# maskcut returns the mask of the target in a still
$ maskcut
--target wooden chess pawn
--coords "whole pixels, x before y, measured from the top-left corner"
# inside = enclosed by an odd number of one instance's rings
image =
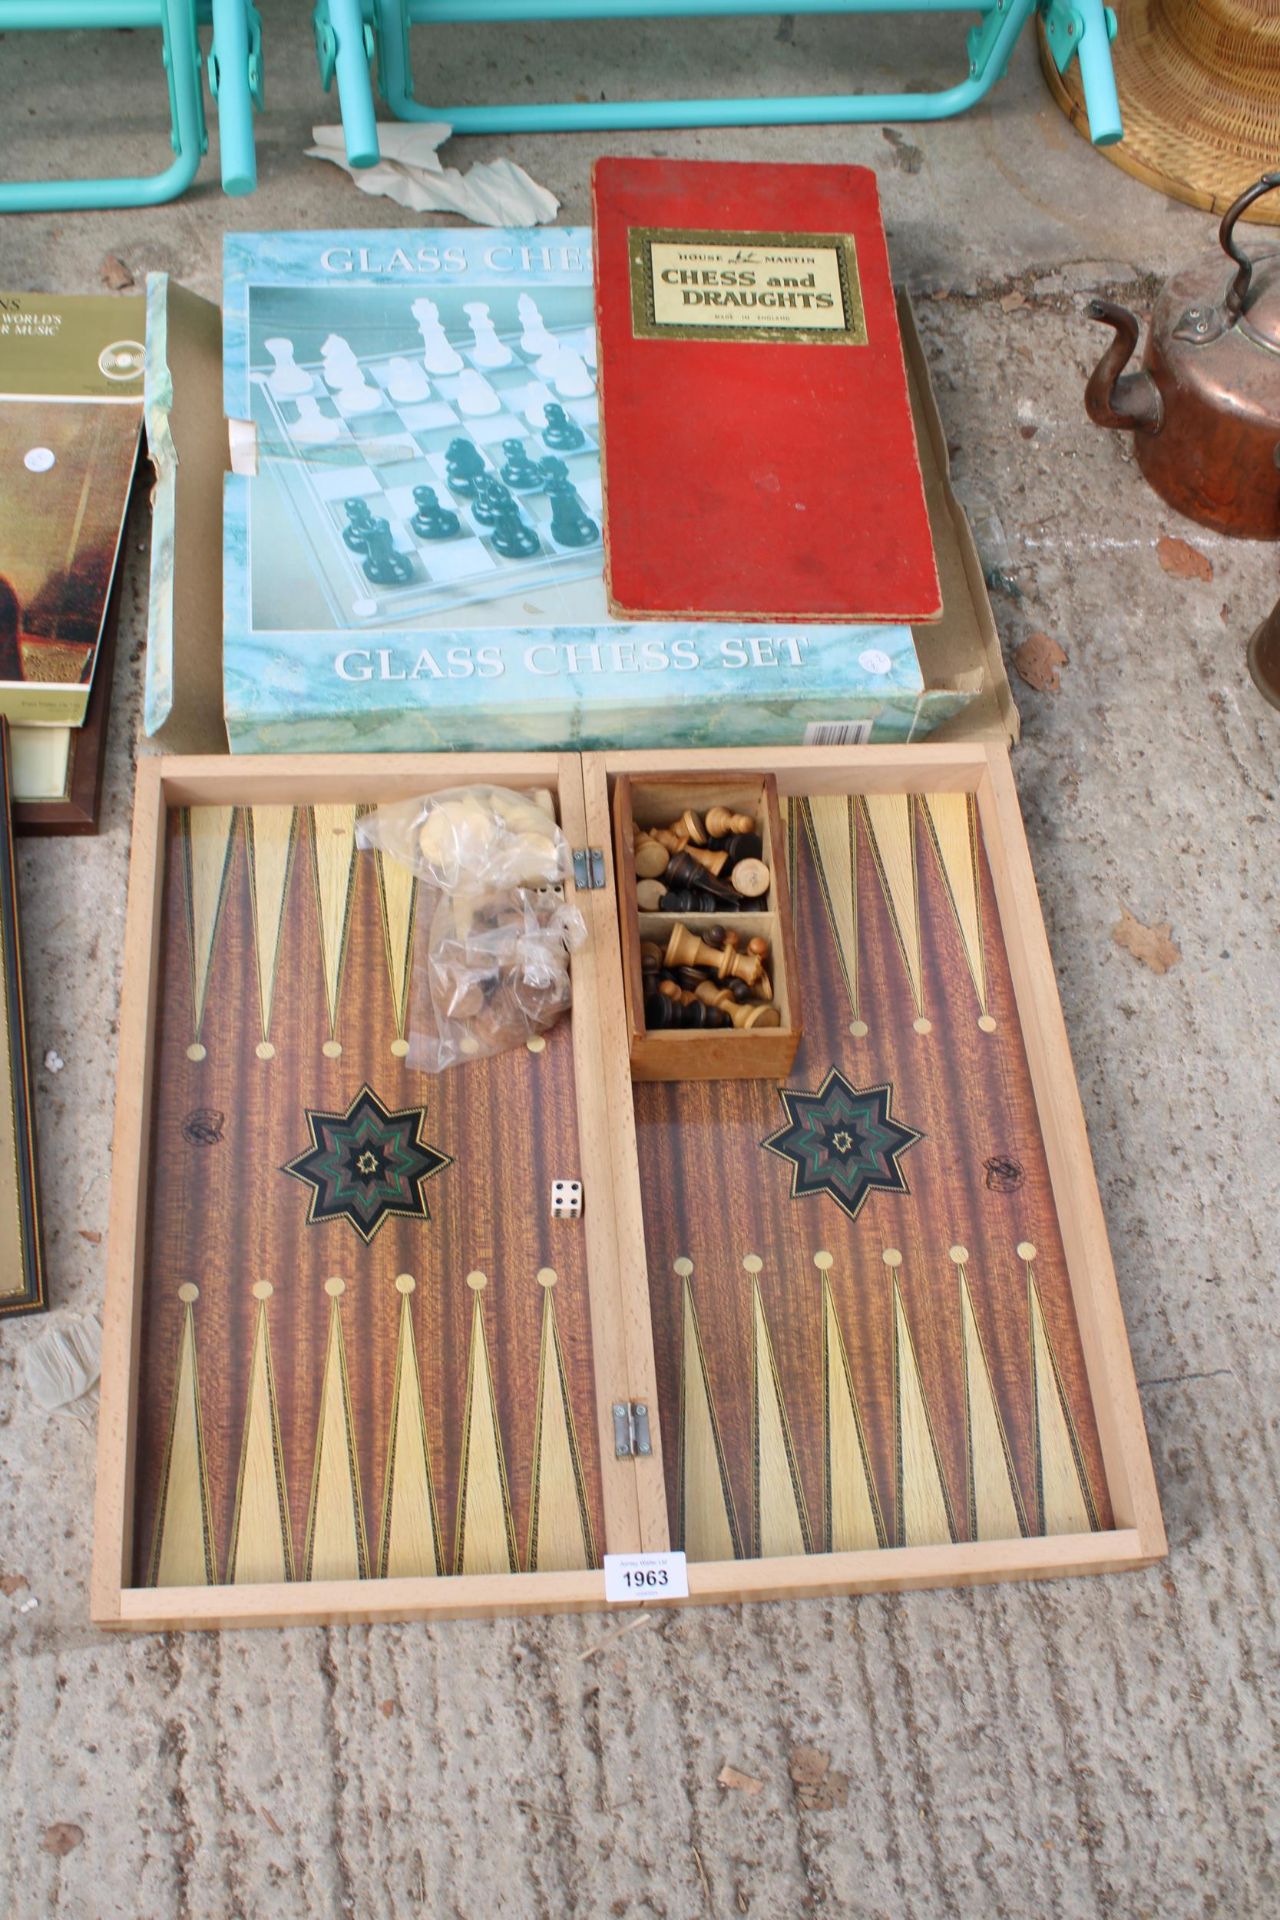
[[[657,976],[663,964],[663,949],[660,943],[643,940],[640,944],[641,965],[643,976]]]
[[[761,859],[763,852],[763,843],[760,836],[755,832],[746,834],[735,834],[728,837],[722,842],[723,849],[726,853],[731,866],[745,859]]]
[[[648,836],[672,854],[682,852],[689,844],[688,837],[669,828],[655,827],[648,830]]]
[[[770,951],[769,942],[763,936],[757,935],[748,940],[745,951],[747,956],[753,958],[763,964],[768,960]],[[721,929],[724,948],[735,953],[741,946],[741,935],[736,928]],[[763,973],[760,983],[755,985],[755,992],[764,1000],[771,1000],[772,992],[767,973]]]
[[[757,941],[750,942],[746,953],[738,952],[738,935],[726,935],[721,947],[709,944],[678,922],[671,930],[665,953],[665,964],[669,969],[694,964],[713,968],[720,981],[732,976],[742,980],[765,1000],[772,999],[772,989],[765,971],[764,958],[768,952],[767,942],[761,942],[763,954],[757,950]]]
[[[734,813],[722,806],[714,806],[705,813],[704,822],[707,833],[712,839],[718,839],[730,834],[754,834],[756,823],[753,817],[742,813]]]
[[[767,894],[771,883],[771,875],[767,866],[759,859],[743,859],[736,863],[730,872],[730,881],[735,891],[741,896],[751,899],[759,898]]]
[[[670,858],[669,850],[650,835],[641,833],[636,836],[634,848],[634,869],[638,878],[653,879],[663,874]]]
[[[686,840],[698,846],[706,846],[707,833],[703,820],[694,810],[689,809],[676,821],[671,823],[672,831],[678,834],[683,834]]]
[[[735,1028],[742,1030],[752,1030],[756,1028],[775,1028],[781,1026],[781,1014],[775,1006],[758,1001],[743,1003],[736,1001],[730,991],[706,982],[696,990],[696,997],[706,1005],[720,1009]]]
[[[636,886],[636,895],[638,910],[645,912],[661,910],[663,901],[667,896],[667,890],[662,880],[656,879],[640,879]]]

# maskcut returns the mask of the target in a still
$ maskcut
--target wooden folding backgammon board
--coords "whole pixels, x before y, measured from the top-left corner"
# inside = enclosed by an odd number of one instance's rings
[[[748,753],[145,760],[139,770],[125,970],[102,1397],[92,1613],[103,1626],[162,1628],[586,1608],[604,1605],[603,1554],[684,1550],[692,1600],[712,1601],[963,1583],[1137,1567],[1164,1553],[1163,1530],[1111,1260],[1017,802],[1003,747],[783,750],[765,775]],[[573,960],[574,1008],[544,1039],[431,1077],[408,1065],[419,900],[407,869],[355,842],[362,808],[481,781],[544,795],[581,859],[566,887],[591,936]],[[631,1077],[650,1019],[689,1052],[691,1077]],[[791,1059],[783,1071],[756,1050],[757,1007],[785,994]],[[663,844],[690,884],[639,910],[634,871],[661,868]]]

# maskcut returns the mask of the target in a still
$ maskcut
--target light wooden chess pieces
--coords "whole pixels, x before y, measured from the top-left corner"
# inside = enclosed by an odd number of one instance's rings
[[[646,834],[638,834],[635,841],[634,862],[635,872],[640,879],[655,879],[665,872],[670,856],[668,850],[653,837]]]
[[[753,834],[756,829],[756,822],[752,816],[742,813],[734,813],[722,806],[714,806],[705,813],[704,824],[708,835],[713,839],[723,838],[733,834]]]
[[[748,899],[760,898],[767,893],[771,882],[770,872],[763,862],[757,859],[743,859],[735,864],[730,873],[731,884],[736,893]]]
[[[772,999],[772,990],[764,964],[769,945],[758,937],[749,942],[746,953],[738,952],[738,935],[730,933],[724,935],[722,945],[709,944],[678,922],[671,929],[664,957],[666,967],[697,966],[711,969],[721,981],[731,976],[742,980],[763,999]]]
[[[761,1001],[737,1002],[729,991],[710,982],[704,982],[694,990],[694,997],[709,1006],[717,1007],[724,1013],[735,1028],[742,1030],[750,1030],[760,1027],[775,1028],[781,1026],[781,1013],[776,1007]]]

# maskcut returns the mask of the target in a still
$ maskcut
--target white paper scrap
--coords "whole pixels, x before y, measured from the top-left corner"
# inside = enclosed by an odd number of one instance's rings
[[[89,1425],[97,1405],[97,1386],[101,1365],[101,1327],[96,1317],[82,1319],[62,1318],[52,1321],[25,1351],[25,1369],[28,1388],[39,1406],[47,1412],[65,1411]]]
[[[363,193],[389,198],[413,212],[441,211],[455,213],[479,225],[518,228],[553,222],[559,209],[558,199],[517,165],[506,159],[475,163],[464,172],[442,166],[437,150],[453,131],[447,123],[426,122],[409,124],[396,122],[377,127],[382,161],[370,169],[354,169],[348,163],[342,127],[315,127],[309,156],[343,167]]]

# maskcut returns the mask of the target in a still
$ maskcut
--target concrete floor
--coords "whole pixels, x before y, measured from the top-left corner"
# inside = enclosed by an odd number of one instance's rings
[[[38,1320],[0,1332],[0,1571],[28,1582],[0,1601],[0,1908],[14,1920],[272,1916],[800,1916],[1260,1916],[1280,1910],[1276,1860],[1277,1150],[1276,785],[1280,722],[1247,681],[1242,643],[1278,590],[1275,551],[1230,545],[1178,521],[1141,483],[1124,444],[1085,423],[1081,379],[1102,337],[1082,311],[1095,287],[1136,297],[1211,239],[1207,220],[1148,192],[1096,157],[1056,114],[1025,44],[991,104],[959,123],[928,128],[701,133],[464,142],[459,161],[508,150],[564,199],[563,220],[588,220],[588,162],[598,150],[867,161],[879,171],[897,272],[915,289],[961,492],[1018,595],[995,596],[1007,649],[1040,628],[1068,650],[1059,693],[1019,691],[1026,732],[1016,767],[1103,1192],[1171,1544],[1167,1565],[1111,1580],[658,1615],[609,1642],[604,1618],[110,1640],[87,1624],[93,1432],[36,1412],[20,1369]],[[51,1297],[56,1316],[90,1311],[100,1301],[134,729],[145,624],[145,514],[134,523],[102,835],[90,844],[26,843],[20,861]],[[104,253],[217,293],[222,228],[392,224],[399,213],[301,156],[310,120],[324,119],[300,0],[267,4],[269,102],[256,198],[225,202],[211,158],[196,190],[171,208],[0,221],[0,284],[37,289],[94,290]],[[672,66],[698,69],[706,90],[830,90],[839,72],[932,85],[956,70],[932,44],[959,27],[801,21],[448,33],[442,95],[521,85],[530,93],[663,92]],[[159,121],[132,121],[156,104],[133,79],[140,36],[90,44],[6,38],[4,172],[78,171],[101,149],[136,170],[158,162]],[[790,1752],[819,1746],[852,1783],[843,1811],[801,1812],[787,1776]],[[1171,920],[1182,963],[1157,978],[1111,942],[1121,900],[1143,920]],[[1186,535],[1213,563],[1212,583],[1169,578],[1156,561],[1163,533]],[[751,1798],[716,1784],[726,1760],[765,1782]],[[45,1831],[70,1822],[70,1852]]]

